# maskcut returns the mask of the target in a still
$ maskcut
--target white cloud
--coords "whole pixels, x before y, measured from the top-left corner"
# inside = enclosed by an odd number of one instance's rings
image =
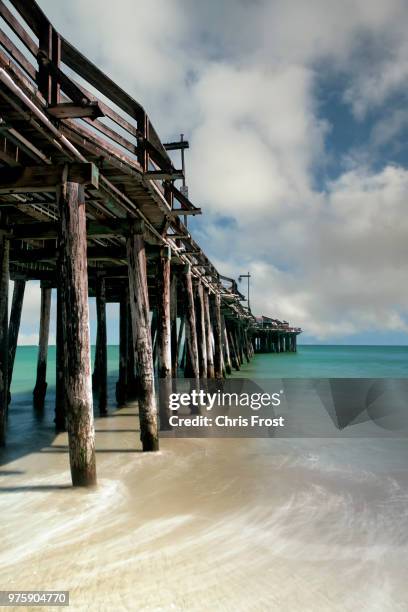
[[[369,170],[370,155],[362,151],[350,151],[348,170],[324,188],[316,188],[316,176],[324,169],[328,155],[324,147],[331,128],[321,117],[316,85],[323,74],[344,81],[344,99],[359,120],[403,91],[408,74],[408,45],[405,41],[408,6],[404,0],[331,0],[219,1],[153,0],[149,3],[120,0],[102,8],[97,0],[64,4],[43,0],[39,2],[63,33],[147,107],[164,140],[184,131],[192,145],[186,159],[191,198],[205,213],[197,233],[221,271],[236,275],[249,268],[253,274],[253,303],[258,311],[290,319],[304,326],[309,332],[326,338],[373,328],[407,331],[404,315],[407,311],[403,264],[407,260],[405,206],[408,183],[406,170],[389,165],[376,172]],[[373,131],[370,144],[377,148],[392,140],[405,119],[398,115]],[[218,225],[219,216],[230,218],[228,227]]]

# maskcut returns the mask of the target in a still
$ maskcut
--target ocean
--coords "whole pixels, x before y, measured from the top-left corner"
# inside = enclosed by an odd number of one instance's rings
[[[250,364],[246,364],[240,372],[234,372],[233,376],[265,379],[274,378],[403,378],[408,376],[408,346],[358,346],[336,345],[299,345],[297,353],[267,354],[257,354]],[[18,393],[32,390],[35,384],[37,351],[37,346],[18,346],[17,351],[11,390]],[[108,348],[108,372],[111,385],[118,371],[119,347],[111,344]],[[55,346],[50,346],[48,356],[48,382],[51,389],[55,384]],[[92,360],[94,353],[94,347],[92,347]]]
[[[286,610],[293,612],[397,612],[406,610],[406,562],[408,555],[408,445],[406,439],[355,438],[251,439],[162,439],[158,453],[141,453],[136,402],[117,409],[112,401],[117,374],[118,346],[109,347],[110,416],[95,419],[98,486],[93,490],[71,489],[66,433],[56,435],[53,428],[55,348],[49,348],[49,389],[44,415],[34,414],[32,403],[37,347],[18,347],[10,408],[7,449],[0,451],[0,546],[1,589],[69,589],[71,610],[211,611]],[[408,347],[300,346],[298,354],[258,355],[236,375],[255,378],[284,377],[406,377]]]

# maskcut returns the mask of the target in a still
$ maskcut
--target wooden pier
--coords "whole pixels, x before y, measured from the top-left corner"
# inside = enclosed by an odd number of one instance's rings
[[[210,378],[221,379],[259,352],[296,351],[296,337],[301,330],[265,317],[258,321],[245,306],[235,281],[220,274],[190,234],[186,221],[188,216],[202,213],[175,184],[184,178],[183,169],[176,168],[168,152],[188,148],[187,140],[163,144],[143,107],[87,59],[56,31],[36,3],[31,0],[12,0],[7,5],[0,1],[0,194],[0,446],[6,443],[7,409],[25,287],[28,281],[41,281],[41,307],[37,377],[34,393],[34,409],[42,411],[46,394],[47,351],[50,321],[51,288],[57,289],[57,334],[55,430],[68,432],[71,473],[73,485],[93,485],[96,478],[93,390],[101,416],[107,414],[107,386],[106,303],[120,303],[120,353],[117,398],[119,405],[136,396],[138,401],[142,446],[145,452],[159,449],[157,394],[157,380],[164,394],[171,392],[173,378],[181,374],[194,380]],[[93,378],[91,364],[88,304],[89,295],[97,299],[97,340]],[[8,278],[14,280],[11,314],[8,320]]]

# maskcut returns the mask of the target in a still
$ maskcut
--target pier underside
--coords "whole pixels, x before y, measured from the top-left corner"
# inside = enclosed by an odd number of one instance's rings
[[[96,474],[92,387],[97,398],[100,416],[107,413],[106,303],[120,303],[120,362],[116,397],[120,406],[129,398],[137,396],[143,451],[156,451],[159,447],[156,381],[159,377],[168,396],[172,379],[180,372],[191,379],[222,378],[251,358],[255,352],[296,351],[296,337],[300,330],[265,317],[260,323],[245,306],[235,281],[221,275],[188,231],[187,217],[202,213],[175,184],[185,175],[173,163],[168,151],[183,150],[189,145],[184,141],[162,144],[144,108],[99,70],[56,31],[34,1],[11,0],[12,11],[0,1],[2,24],[0,47],[0,445],[6,444],[7,407],[25,287],[28,281],[41,281],[41,313],[37,379],[34,391],[34,407],[40,411],[44,405],[52,287],[57,290],[57,338],[55,423],[57,431],[68,430],[71,473],[74,486],[95,484]],[[88,296],[96,297],[98,324],[96,356],[93,373],[90,368]],[[10,321],[8,317],[8,279],[15,281]]]

